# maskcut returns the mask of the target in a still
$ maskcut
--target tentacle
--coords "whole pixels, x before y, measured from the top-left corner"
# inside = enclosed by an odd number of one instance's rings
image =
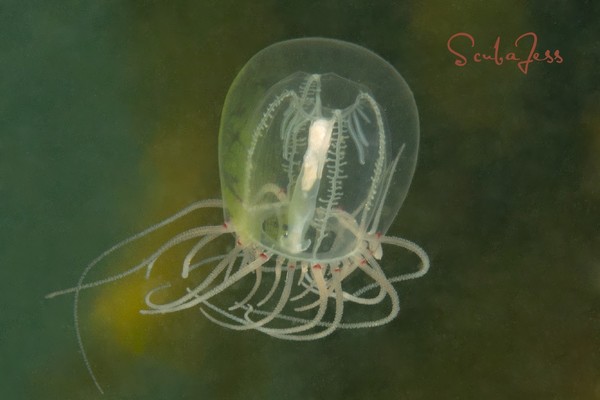
[[[284,287],[282,293],[278,302],[272,311],[264,318],[258,321],[252,321],[246,313],[245,318],[249,324],[245,326],[248,329],[255,329],[259,327],[263,326],[273,320],[278,315],[279,315],[284,308],[287,303],[292,289],[292,285],[295,272],[295,267],[288,267],[286,274]]]
[[[321,331],[312,334],[300,335],[278,334],[272,334],[270,335],[281,339],[296,341],[307,341],[319,339],[329,335],[339,327],[343,316],[344,301],[343,297],[343,293],[341,285],[341,278],[339,272],[333,272],[332,281],[333,290],[335,294],[335,303],[336,305],[334,318],[332,322],[326,324],[327,328]],[[314,323],[313,327],[319,325],[320,319],[317,322],[316,319],[310,322]]]
[[[275,337],[284,336],[305,331],[315,327],[322,319],[326,311],[328,298],[327,293],[327,288],[322,269],[318,264],[309,269],[319,290],[320,306],[313,319],[305,324],[288,328],[283,328],[279,329],[260,327],[256,329]]]
[[[426,252],[419,246],[415,243],[406,239],[389,236],[382,236],[380,240],[384,243],[390,244],[402,247],[416,254],[421,259],[421,264],[418,271],[411,273],[401,275],[390,278],[390,282],[399,282],[420,277],[426,274],[430,267],[430,261]]]
[[[315,319],[311,319],[282,314],[277,315],[275,318],[297,324],[313,324],[316,326],[332,328],[329,333],[336,328],[345,329],[354,329],[376,327],[387,323],[397,316],[400,308],[397,293],[391,284],[387,279],[377,261],[372,257],[370,253],[363,254],[366,262],[361,263],[361,259],[356,257],[351,265],[362,265],[360,269],[375,281],[375,285],[381,288],[386,295],[390,298],[392,305],[390,311],[386,317],[373,321],[368,321],[352,323],[342,323],[340,314],[338,322],[335,317],[333,322],[329,322],[320,320],[315,323]],[[310,340],[318,337],[308,335],[301,335],[295,336],[282,334],[277,332],[264,332],[270,335],[283,339],[294,340]],[[336,294],[336,299],[343,294],[341,287],[342,273],[337,278],[340,286],[334,290]],[[265,315],[270,313],[262,310],[252,310],[251,314]],[[339,300],[336,300],[336,315],[338,315],[338,308],[343,306],[339,305]],[[323,338],[326,335],[322,332],[313,334]],[[334,285],[338,285],[334,279]],[[260,330],[265,331],[265,329]]]
[[[150,227],[145,230],[126,239],[118,243],[102,253],[89,264],[87,266],[82,273],[83,279],[79,280],[83,281],[92,268],[105,258],[119,249],[167,225],[197,209],[211,207],[222,207],[222,200],[207,200],[195,203],[170,217]],[[81,283],[76,286],[47,294],[45,298],[49,299],[71,293],[99,286],[110,283],[128,276],[138,271],[146,266],[152,259],[156,253],[137,265],[121,273],[109,277],[85,284]],[[220,232],[222,233],[231,232],[231,228],[220,226],[209,226],[195,229],[205,229],[206,231],[198,235],[192,236],[192,238],[203,234],[207,234],[215,232]]]
[[[384,290],[391,300],[392,306],[387,316],[378,320],[355,323],[344,324],[344,328],[350,329],[372,327],[383,325],[389,322],[396,317],[399,312],[400,308],[398,295],[395,289],[386,277],[377,261],[373,257],[369,252],[362,255],[367,262],[361,269],[374,280],[376,284],[380,286]],[[360,263],[360,259],[356,262]]]
[[[383,325],[395,318],[399,311],[399,300],[396,291],[388,281],[376,260],[369,254],[364,255],[367,261],[361,268],[364,272],[378,283],[376,284],[383,288],[384,292],[389,296],[392,303],[392,307],[389,314],[385,317],[378,320],[354,323],[337,323],[337,328],[347,329],[368,328]],[[276,318],[295,323],[309,323],[314,322],[314,320],[299,317],[280,314]],[[331,327],[334,323],[319,321],[315,326]],[[265,312],[261,310],[255,310],[252,312],[263,316]],[[357,265],[361,265],[361,260],[356,258],[353,263]],[[289,339],[292,340],[304,340],[302,339]],[[277,336],[270,333],[271,336]]]
[[[389,283],[393,283],[418,278],[426,274],[430,267],[430,261],[426,252],[419,246],[413,242],[399,237],[381,236],[379,240],[382,243],[390,244],[402,247],[412,252],[420,258],[420,263],[418,271],[404,274],[388,278]],[[361,288],[354,293],[355,296],[359,296],[379,286],[376,282],[365,286]]]
[[[206,235],[214,236],[217,237],[229,230],[224,226],[209,226],[205,227],[193,228],[175,236],[163,245],[152,255],[148,259],[146,271],[146,279],[149,279],[154,265],[158,258],[172,248],[186,241]],[[200,240],[200,243],[204,240]]]
[[[257,307],[260,307],[266,303],[272,296],[275,292],[280,280],[281,276],[281,267],[283,263],[286,260],[282,257],[278,257],[276,262],[275,269],[275,276],[271,288],[264,298],[257,303]]]
[[[254,250],[250,249],[245,249],[244,251],[243,249],[243,254],[242,259],[239,265],[240,268],[242,268],[248,264],[249,260],[255,257]],[[227,281],[229,278],[232,272],[235,265],[235,259],[232,259],[227,267],[223,278],[223,282]],[[237,245],[241,248],[244,246],[238,240]]]
[[[369,298],[360,297],[360,293],[356,292],[352,294],[344,293],[344,298],[347,300],[357,304],[366,305],[373,305],[378,304],[386,297],[386,292],[384,288],[377,284],[376,284],[380,289],[379,293],[375,297]]]
[[[379,293],[375,297],[367,298],[361,297],[355,293],[351,294],[344,291],[344,299],[351,302],[358,304],[365,305],[372,305],[380,303],[385,297],[386,291],[382,287],[378,286],[380,289]],[[344,260],[341,270],[341,279],[342,281],[346,278],[358,268],[360,264],[355,262],[349,262],[348,260]]]
[[[309,340],[323,337],[330,333],[337,328],[348,329],[366,328],[383,325],[396,317],[400,309],[398,295],[391,283],[421,276],[426,273],[429,266],[429,259],[424,251],[414,243],[403,239],[392,237],[380,237],[381,243],[392,244],[403,247],[417,254],[421,260],[421,268],[416,272],[388,279],[379,264],[365,245],[361,252],[361,258],[356,257],[351,261],[346,259],[341,268],[333,268],[329,287],[322,273],[318,275],[307,274],[307,268],[299,280],[307,289],[293,298],[303,297],[310,293],[319,295],[319,301],[295,310],[298,311],[313,308],[317,305],[321,308],[326,306],[326,299],[333,296],[336,300],[336,316],[332,322],[323,321],[318,311],[313,319],[281,314],[278,309],[272,311],[256,309],[246,306],[246,311],[244,319],[222,312],[220,314],[239,324],[236,329],[249,329],[248,324],[251,319],[250,315],[262,315],[268,317],[270,321],[276,319],[283,320],[302,325],[284,329],[265,328],[264,318],[258,321],[262,327],[258,330],[278,338],[289,340]],[[388,315],[377,320],[352,323],[341,323],[341,313],[337,310],[343,310],[343,301],[349,301],[364,305],[372,305],[380,303],[387,295],[392,303]],[[365,265],[359,268],[374,281],[351,294],[343,292],[341,281],[351,275],[361,263]],[[377,296],[370,298],[365,298],[360,295],[375,288],[380,288]],[[315,327],[326,327],[323,331],[312,334],[295,334],[305,332]],[[317,276],[321,276],[321,284],[317,286]],[[206,301],[207,307],[219,312],[215,306],[209,306]]]
[[[208,307],[226,317],[240,324],[236,325],[225,323],[214,318],[203,309],[201,309],[202,313],[210,320],[221,326],[236,330],[255,329],[276,318],[287,320],[297,323],[304,323],[304,328],[297,327],[285,329],[259,329],[259,330],[279,339],[300,341],[315,340],[327,336],[339,327],[343,314],[343,292],[341,286],[341,275],[339,270],[333,273],[332,279],[336,302],[335,316],[332,322],[321,322],[322,315],[317,315],[314,319],[310,320],[301,318],[290,317],[279,314],[284,307],[291,290],[291,284],[293,280],[293,269],[288,269],[284,291],[276,308],[271,312],[255,310],[248,308],[245,317],[247,321],[249,313],[255,313],[268,316],[251,324],[244,324],[244,320],[226,312],[206,301],[204,303]],[[299,332],[310,329],[317,326],[323,326],[328,329],[312,334],[302,335],[282,334],[278,332],[297,330]],[[323,281],[317,272],[316,282]]]
[[[308,265],[306,262],[302,262],[301,265],[301,273],[297,284],[300,285],[302,285],[301,284],[305,278],[305,276],[309,268],[308,269]]]
[[[278,314],[273,318],[278,320],[282,320],[297,324],[301,324],[306,323],[312,321],[312,319],[293,316],[288,315],[284,314]],[[273,314],[269,311],[256,309],[251,310],[251,314],[262,315],[264,316]],[[225,315],[225,313],[207,301],[203,303],[215,311]],[[316,322],[315,326],[323,327],[327,327],[331,325],[331,322],[321,321],[317,323]],[[240,323],[244,321],[243,319],[237,317],[237,316],[230,315],[226,317],[231,318],[231,319]]]
[[[165,313],[170,312],[175,308],[185,303],[194,297],[189,291],[177,299],[163,304],[153,303],[150,298],[156,291],[168,286],[162,286],[147,293],[145,300],[146,305],[148,306],[150,310],[142,310],[139,312],[143,314],[158,313]],[[227,266],[234,262],[241,251],[241,247],[237,246],[223,259],[222,259],[200,284],[194,289],[198,293],[207,288]]]
[[[255,282],[252,288],[245,298],[239,302],[229,308],[230,312],[240,307],[241,305],[246,304],[250,301],[257,291],[260,286],[260,284],[262,280],[262,270],[263,269],[259,268],[255,270]]]
[[[192,290],[188,290],[188,293],[177,300],[157,307],[153,307],[149,310],[141,310],[140,313],[145,314],[167,313],[180,311],[197,305],[217,294],[238,281],[245,276],[263,265],[270,257],[266,254],[261,252],[256,259],[230,276],[228,280],[217,285],[208,290],[201,295],[199,294],[207,287],[206,280],[201,284]],[[213,276],[211,282],[217,277]]]
[[[190,270],[190,266],[195,255],[210,242],[220,235],[214,234],[216,235],[208,235],[201,239],[188,253],[185,258],[183,263],[182,274],[182,278],[187,279],[189,275]]]
[[[263,326],[279,316],[279,315],[287,303],[291,290],[294,276],[295,268],[288,268],[285,279],[285,284],[279,300],[273,310],[264,313],[265,317],[259,320],[254,321],[249,318],[249,314],[254,312],[254,309],[247,305],[241,306],[246,308],[246,312],[243,319],[227,312],[211,304],[207,301],[202,302],[208,307],[231,320],[238,323],[236,324],[232,324],[218,320],[201,307],[200,310],[209,320],[223,327],[235,330],[241,330],[256,329]]]
[[[46,298],[51,298],[69,293],[74,293],[73,310],[74,323],[77,341],[84,363],[89,374],[98,390],[103,393],[102,388],[97,379],[94,373],[86,353],[80,329],[78,310],[79,304],[79,293],[82,290],[112,282],[123,278],[143,268],[147,263],[147,261],[140,264],[122,273],[84,285],[83,283],[88,273],[101,261],[109,255],[128,244],[133,242],[167,225],[197,209],[211,207],[219,208],[223,206],[222,200],[205,200],[193,204],[187,207],[168,218],[116,244],[101,254],[89,264],[82,273],[75,287],[54,292],[47,295]]]
[[[198,268],[208,264],[214,263],[216,261],[220,261],[224,259],[227,255],[219,255],[217,256],[209,257],[195,263],[191,265],[189,269],[190,271],[191,272]]]
[[[296,295],[291,298],[290,301],[294,302],[299,300],[303,298],[309,293],[314,293],[318,294],[318,290],[315,285],[314,281],[310,281],[307,283],[304,282],[305,278],[304,280],[299,280],[299,282],[297,282],[306,288],[303,291]],[[307,275],[303,276],[306,277]]]
[[[380,289],[378,294],[376,296],[368,298],[358,296],[363,293],[362,292],[358,294],[356,292],[352,294],[346,292],[342,290],[342,295],[344,300],[357,304],[364,305],[372,305],[379,304],[385,297],[387,293],[380,285],[375,282],[373,285],[376,285]],[[312,303],[295,309],[295,311],[304,311],[318,306],[319,302],[318,299]],[[331,298],[335,298],[336,294],[333,286],[329,286],[328,295]],[[340,282],[344,278],[340,270],[333,269],[340,275]],[[353,272],[357,267],[354,263],[351,268]],[[312,289],[309,291],[314,292],[313,287],[307,287],[307,290]]]
[[[214,305],[207,300],[202,301],[203,305],[221,315],[233,321],[239,323],[236,325],[227,323],[219,320],[211,315],[205,310],[200,306],[200,310],[207,319],[216,324],[222,327],[234,330],[240,330],[245,329],[247,322],[244,318],[241,318],[218,307]],[[268,315],[271,313],[267,311],[259,311],[251,309],[247,305],[243,307],[249,312],[253,313],[257,313],[261,315]]]
[[[343,296],[344,300],[363,305],[372,305],[380,303],[385,297],[386,293],[385,290],[378,285],[373,284],[380,288],[380,290],[376,297],[369,298],[359,297],[357,293],[351,294],[343,291]],[[333,267],[333,271],[340,273],[340,281],[342,281],[350,275],[359,266],[354,262],[350,262],[347,260],[343,260],[341,268],[337,267]],[[318,294],[318,291],[312,282],[310,284],[306,283],[302,283],[306,290],[290,299],[291,301],[295,301],[306,296],[309,292],[314,294]],[[316,307],[318,304],[318,300],[309,305],[301,308],[303,309],[297,308],[296,311],[301,311]],[[335,294],[332,287],[329,287],[328,294],[329,298],[335,298]]]

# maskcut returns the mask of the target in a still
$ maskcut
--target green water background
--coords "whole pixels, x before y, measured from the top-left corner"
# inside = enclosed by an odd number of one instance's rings
[[[600,10],[597,2],[530,1],[436,2],[381,1],[256,1],[157,2],[3,1],[0,6],[0,397],[4,399],[100,399],[77,353],[69,297],[45,300],[45,293],[73,284],[86,263],[110,245],[195,200],[219,196],[216,145],[220,111],[229,85],[246,60],[263,47],[284,39],[306,36],[326,36],[354,42],[377,52],[400,70],[415,94],[421,121],[421,146],[416,175],[410,193],[390,232],[420,243],[431,255],[432,269],[426,277],[398,286],[403,308],[399,319],[379,329],[339,332],[321,341],[291,344],[250,332],[230,332],[206,322],[200,314],[190,313],[184,319],[160,318],[149,335],[153,337],[140,353],[128,352],[109,333],[83,327],[92,361],[110,399],[600,399]],[[564,64],[534,64],[525,76],[512,64],[472,64],[460,69],[446,49],[446,41],[455,32],[470,32],[480,50],[488,52],[499,34],[506,52],[518,35],[532,30],[539,36],[539,49],[560,49]],[[95,298],[91,292],[82,305],[84,314]]]

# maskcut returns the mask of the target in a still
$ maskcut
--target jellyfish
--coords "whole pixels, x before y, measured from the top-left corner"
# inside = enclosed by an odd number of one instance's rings
[[[222,199],[199,201],[105,251],[87,266],[74,287],[48,294],[48,298],[73,293],[76,337],[86,366],[98,389],[102,390],[93,372],[84,349],[78,322],[78,302],[81,291],[104,285],[137,273],[151,277],[158,261],[173,248],[187,246],[180,263],[168,267],[177,269],[177,282],[166,280],[145,294],[143,314],[163,314],[194,310],[219,326],[237,331],[252,330],[283,340],[304,341],[321,339],[340,329],[372,328],[392,321],[399,314],[400,302],[394,283],[420,277],[428,271],[430,263],[426,251],[411,241],[386,234],[407,194],[416,165],[419,137],[417,108],[411,90],[400,74],[384,59],[359,45],[317,37],[280,42],[264,49],[251,58],[235,79],[227,95],[222,113],[219,137],[219,164]],[[222,225],[198,226],[177,234],[136,265],[118,274],[94,281],[86,281],[87,274],[111,253],[198,210],[208,208],[222,210],[224,217]],[[417,256],[420,261],[406,271],[398,266],[384,268],[384,264],[394,264],[394,260],[385,260],[383,245],[395,246]],[[220,240],[229,241],[228,247],[219,254],[208,252],[209,246]]]

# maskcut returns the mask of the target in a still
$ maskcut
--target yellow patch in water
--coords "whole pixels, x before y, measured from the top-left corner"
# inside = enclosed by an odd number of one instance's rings
[[[212,133],[215,139],[209,140],[198,132],[199,122],[189,120],[187,126],[182,126],[182,120],[177,126],[163,131],[170,132],[177,131],[185,134],[171,135],[167,133],[157,133],[148,145],[140,162],[142,174],[152,181],[150,193],[145,199],[142,207],[128,205],[131,218],[143,218],[133,224],[141,229],[152,225],[193,202],[206,193],[217,193],[218,172],[216,166],[216,132]],[[163,340],[163,331],[159,329],[162,319],[160,315],[143,315],[138,311],[145,308],[144,299],[148,291],[181,274],[181,266],[185,252],[181,251],[186,248],[185,244],[168,252],[160,258],[149,280],[145,280],[145,269],[122,280],[100,288],[93,303],[91,315],[92,326],[110,336],[112,341],[130,353],[141,354],[154,342]],[[208,219],[201,213],[195,213],[136,242],[129,245],[119,254],[107,261],[107,269],[114,273],[121,272],[145,259],[176,234],[192,227],[220,221],[214,216]],[[159,299],[162,293],[156,293]]]

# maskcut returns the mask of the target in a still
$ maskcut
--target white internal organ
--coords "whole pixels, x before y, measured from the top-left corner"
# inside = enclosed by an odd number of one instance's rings
[[[309,129],[308,146],[303,158],[303,163],[290,202],[288,213],[288,228],[286,237],[282,238],[282,246],[292,253],[295,254],[305,250],[310,246],[310,240],[304,238],[315,212],[320,181],[330,145],[335,119],[327,119],[319,118],[312,122]]]

